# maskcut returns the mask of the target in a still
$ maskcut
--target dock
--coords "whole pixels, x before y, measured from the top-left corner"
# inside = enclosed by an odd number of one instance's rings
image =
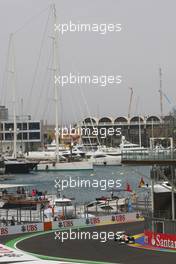
[[[176,151],[172,149],[171,150],[167,150],[162,152],[158,152],[150,151],[147,155],[145,151],[141,150],[140,152],[136,153],[135,151],[125,152],[122,153],[122,164],[129,165],[147,166],[158,165],[176,165]]]

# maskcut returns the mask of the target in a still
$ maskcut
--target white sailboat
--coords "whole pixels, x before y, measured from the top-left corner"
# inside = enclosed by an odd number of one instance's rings
[[[11,78],[11,82],[13,86],[12,88],[13,106],[13,127],[14,125],[13,132],[13,154],[10,158],[9,156],[4,157],[5,172],[6,174],[11,173],[29,173],[37,164],[37,162],[33,161],[29,161],[25,159],[18,159],[17,154],[17,131],[16,112],[16,92],[15,85],[16,81],[15,62],[14,45],[13,34],[11,34],[10,37],[9,41],[8,58],[8,67],[7,71]]]
[[[58,88],[56,82],[54,82],[54,86],[55,98],[54,97],[55,105],[55,127],[56,125],[55,132],[56,148],[55,155],[55,159],[51,161],[47,162],[42,162],[37,165],[36,170],[41,171],[63,171],[72,170],[70,171],[77,170],[92,170],[93,168],[93,164],[92,162],[87,160],[75,161],[71,161],[69,162],[65,161],[61,161],[60,157],[59,148],[59,134],[58,113]],[[58,71],[58,66],[57,62],[58,56],[57,50],[58,52],[58,37],[56,32],[54,30],[54,36],[52,37],[53,43],[53,69],[53,73],[54,79],[56,75],[57,77]],[[55,24],[57,24],[57,20],[56,13],[55,5],[53,3],[52,7],[53,11],[53,15]]]
[[[29,160],[40,160],[38,161],[54,160],[56,156],[56,144],[55,140],[50,143],[52,144],[48,144],[44,150],[32,151],[27,152],[25,155],[25,157]],[[72,147],[72,150],[69,149],[71,148],[64,146],[66,145],[59,145],[59,159],[64,161],[65,160],[71,156],[73,156],[76,160],[76,158],[78,159],[82,157],[85,157],[86,151],[84,150],[84,146],[80,145],[76,145]]]

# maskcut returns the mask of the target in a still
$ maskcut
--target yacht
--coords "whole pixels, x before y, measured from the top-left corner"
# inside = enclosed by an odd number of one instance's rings
[[[98,146],[96,151],[91,151],[86,153],[86,157],[87,157],[92,161],[94,165],[121,165],[121,157],[123,153],[132,154],[138,154],[143,153],[148,154],[149,150],[146,148],[142,147],[137,144],[134,144],[127,141],[123,135],[120,146],[120,147],[115,148],[103,146]]]
[[[13,38],[13,34],[10,35],[9,46],[8,60],[9,64],[8,66],[9,68],[9,73],[13,74],[12,75],[11,80],[12,80],[12,84],[11,84],[13,88],[12,90],[13,98],[13,157],[4,157],[5,173],[29,173],[37,164],[37,162],[31,162],[24,159],[19,159],[17,156],[17,122],[16,117],[17,119],[16,112],[16,91],[15,86],[16,88],[15,81],[16,72],[15,69],[15,59]]]
[[[112,212],[120,212],[124,210],[124,209],[128,207],[128,198],[124,198],[112,197],[114,198],[100,197],[102,198],[97,198],[96,200],[91,202],[86,206],[86,210],[91,213],[100,212],[105,212],[103,213]]]
[[[55,160],[50,161],[40,162],[36,165],[35,170],[38,171],[48,171],[46,172],[53,171],[69,171],[86,170],[93,170],[93,165],[92,161],[83,160],[81,161],[73,161],[67,162],[69,161],[63,162],[65,161],[61,162],[61,161],[59,162]]]
[[[113,156],[119,156],[121,153],[121,151],[119,147],[115,148],[116,147],[109,147],[102,145],[101,145],[97,147],[97,150],[100,152],[102,152],[108,155]]]
[[[119,165],[120,167],[121,163],[121,157],[120,153],[119,155],[113,155],[104,153],[106,152],[100,151],[96,151],[94,152],[87,152],[86,157],[94,164],[92,165],[99,166],[108,166]]]
[[[23,159],[9,158],[5,158],[4,160],[5,170],[5,174],[9,174],[9,173],[13,174],[18,173],[29,173],[37,166],[38,162],[34,161],[30,161]]]
[[[25,157],[29,160],[40,160],[38,161],[45,160],[54,160],[56,157],[56,144],[55,140],[46,146],[45,150],[37,151],[32,151],[25,153]],[[83,146],[81,145],[74,145],[71,150],[70,148],[65,146],[66,145],[59,145],[58,150],[59,148],[59,154],[60,160],[71,157],[71,156],[75,158],[75,159],[81,157],[79,158],[84,158],[86,153],[83,149]]]
[[[73,154],[68,153],[66,154],[62,152],[61,154],[59,151],[59,155],[57,160],[56,157],[56,150],[55,152],[51,151],[42,151],[44,152],[39,151],[35,151],[28,154],[26,154],[26,158],[30,160],[38,160],[38,164],[34,167],[35,171],[61,171],[88,170],[93,170],[93,164],[91,160],[87,160],[82,158],[79,154],[71,153]]]
[[[130,143],[130,142],[126,140],[124,136],[122,136],[122,140],[120,145],[120,149],[121,153],[133,154],[134,152],[134,154],[139,153],[137,154],[143,153],[147,154],[149,153],[149,149],[144,147],[137,144]]]

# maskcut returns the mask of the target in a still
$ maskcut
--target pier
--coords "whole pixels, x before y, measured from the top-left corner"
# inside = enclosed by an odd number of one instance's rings
[[[135,151],[125,152],[122,153],[122,164],[129,165],[147,166],[158,165],[176,165],[176,151],[173,149],[169,150],[166,150],[161,152],[153,151],[152,150],[147,153],[146,154],[146,150],[142,150],[137,152],[137,154]]]

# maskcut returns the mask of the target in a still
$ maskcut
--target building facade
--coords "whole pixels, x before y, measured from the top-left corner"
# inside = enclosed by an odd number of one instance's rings
[[[8,120],[8,108],[7,108],[4,106],[0,106],[0,120],[4,120],[2,121],[7,120]]]
[[[88,146],[91,145],[97,145],[97,142],[109,146],[118,146],[123,135],[129,141],[133,143],[139,144],[141,139],[142,146],[149,147],[150,143],[150,138],[159,137],[173,137],[174,141],[176,140],[176,119],[170,115],[166,116],[162,119],[158,116],[134,116],[130,118],[125,117],[121,116],[115,118],[109,117],[95,118],[97,117],[88,117],[83,120],[78,124],[82,129],[83,132],[82,137],[83,143]],[[113,128],[115,132],[116,131],[121,130],[120,137],[119,133],[108,133],[108,129]],[[102,136],[100,132],[103,130],[106,130],[106,136]],[[96,129],[98,130],[97,136],[92,132]]]
[[[40,144],[41,146],[42,138],[42,123],[41,121],[37,121],[27,120],[27,119],[22,121],[18,120],[17,123],[17,152],[25,152],[31,150],[37,149]],[[10,120],[6,120],[8,121],[1,121],[0,128],[0,140],[1,152],[4,153],[12,153],[13,151],[14,131],[14,123]]]

